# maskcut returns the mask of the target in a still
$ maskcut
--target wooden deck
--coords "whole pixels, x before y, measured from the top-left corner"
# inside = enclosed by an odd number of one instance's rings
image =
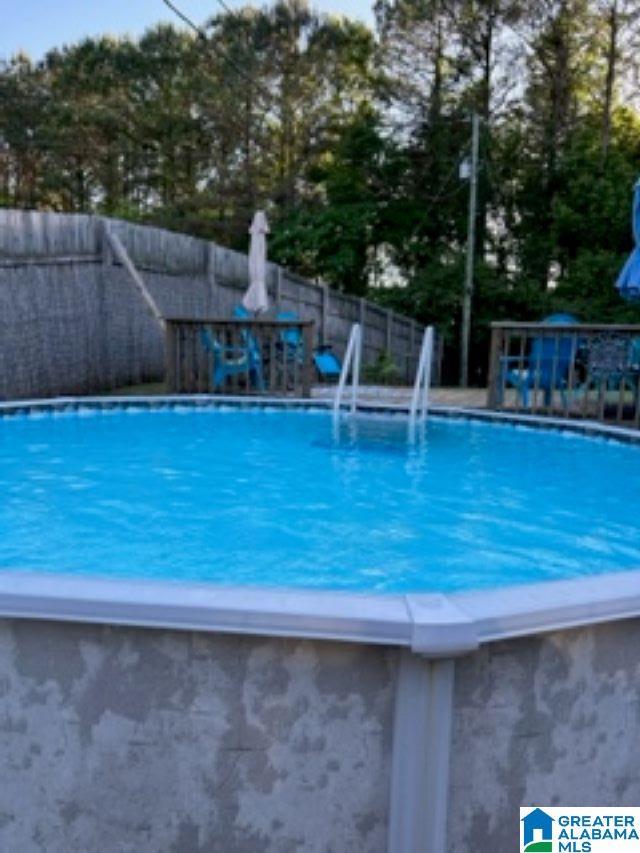
[[[566,315],[556,315],[557,322],[527,323],[492,322],[488,404],[491,409],[508,412],[524,412],[528,414],[591,420],[640,429],[640,324],[582,324],[574,322]]]
[[[166,386],[170,394],[226,393],[232,395],[257,393],[266,396],[304,398],[310,397],[315,370],[312,358],[315,334],[313,321],[280,319],[272,320],[246,317],[227,319],[205,318],[200,319],[165,317],[166,335]]]

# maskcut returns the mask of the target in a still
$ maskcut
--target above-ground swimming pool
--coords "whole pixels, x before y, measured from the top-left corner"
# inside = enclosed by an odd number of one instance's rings
[[[0,667],[5,674],[0,759],[13,772],[0,797],[0,849],[25,850],[37,836],[48,850],[86,851],[101,837],[104,849],[262,851],[266,849],[382,853],[466,853],[470,850],[516,850],[519,806],[543,802],[633,805],[640,795],[631,743],[639,738],[637,641],[640,630],[640,484],[640,445],[636,434],[592,425],[469,418],[462,411],[441,411],[409,445],[406,415],[381,411],[342,420],[338,434],[324,405],[193,398],[46,401],[0,404]]]
[[[343,423],[337,436],[328,411],[256,408],[87,409],[16,416],[0,420],[0,568],[220,584],[394,593],[460,591],[574,577],[640,567],[640,447],[600,438],[465,419],[431,418],[422,437],[410,447],[404,417],[367,415]]]

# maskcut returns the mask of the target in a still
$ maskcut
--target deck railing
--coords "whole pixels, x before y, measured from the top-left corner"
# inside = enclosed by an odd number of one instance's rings
[[[488,408],[573,418],[591,419],[639,428],[640,424],[640,325],[554,324],[500,322],[492,324],[488,395]]]
[[[314,325],[312,321],[285,321],[254,319],[202,319],[166,318],[166,382],[169,393],[209,393],[304,397],[310,397],[313,372]]]

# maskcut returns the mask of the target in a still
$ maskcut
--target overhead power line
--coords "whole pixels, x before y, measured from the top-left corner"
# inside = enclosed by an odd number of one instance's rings
[[[234,16],[235,14],[234,12],[225,1],[226,0],[217,0],[218,4],[227,12],[227,14]]]
[[[202,39],[206,41],[207,37],[204,31],[189,17],[174,4],[169,0],[163,0],[164,4],[180,19],[188,26]]]
[[[170,0],[161,0],[174,14],[196,33],[199,39],[221,55],[224,61],[228,63],[237,73],[255,89],[262,91],[268,98],[272,98],[272,93],[268,90],[258,85],[255,79],[245,71],[243,67],[234,60],[225,49],[211,41],[204,30],[197,24],[176,5]],[[216,0],[226,12],[233,17],[234,13],[223,0]]]

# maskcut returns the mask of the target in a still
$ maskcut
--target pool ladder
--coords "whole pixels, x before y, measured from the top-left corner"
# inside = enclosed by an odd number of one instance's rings
[[[428,326],[424,333],[410,407],[409,418],[409,438],[412,443],[415,439],[416,429],[417,424],[423,424],[426,420],[428,411],[434,344],[434,327]]]
[[[333,405],[333,413],[334,421],[338,420],[341,410],[343,397],[349,374],[351,372],[351,399],[349,409],[351,415],[355,414],[360,381],[360,374],[362,350],[362,326],[356,323],[352,326],[340,376]]]
[[[425,331],[421,347],[417,371],[413,389],[409,413],[409,438],[412,443],[415,439],[416,426],[426,421],[428,411],[434,344],[434,329],[430,325]],[[354,324],[351,330],[342,368],[333,405],[334,423],[338,421],[341,412],[345,390],[349,374],[351,374],[351,396],[349,411],[351,415],[355,414],[357,407],[362,351],[362,329],[360,324]]]

